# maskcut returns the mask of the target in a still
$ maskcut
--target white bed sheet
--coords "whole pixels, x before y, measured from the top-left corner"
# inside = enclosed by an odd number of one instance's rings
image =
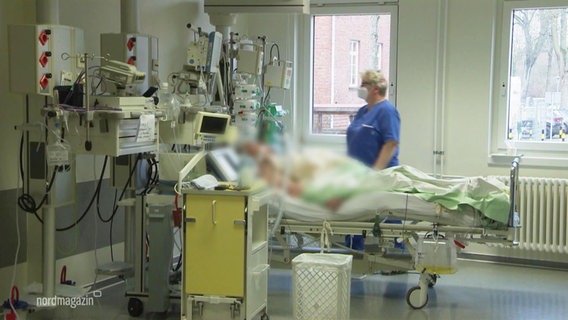
[[[482,226],[481,214],[473,208],[469,208],[463,211],[450,211],[435,203],[426,201],[413,194],[391,192],[378,191],[368,192],[348,199],[336,210],[331,210],[325,207],[309,203],[297,198],[285,196],[280,200],[274,203],[274,211],[284,210],[284,217],[291,219],[308,222],[335,221],[367,221],[378,215],[387,217],[395,217],[404,220],[425,221],[447,225],[475,227]]]

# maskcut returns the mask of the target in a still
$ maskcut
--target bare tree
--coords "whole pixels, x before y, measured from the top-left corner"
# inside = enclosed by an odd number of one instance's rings
[[[377,16],[371,16],[372,22],[371,41],[372,47],[371,54],[371,58],[372,68],[376,70],[382,68],[379,64],[378,58],[379,50],[379,21],[381,16],[379,15],[375,15]]]
[[[520,48],[524,55],[523,68],[521,97],[522,101],[525,101],[528,95],[528,91],[531,80],[531,74],[534,66],[539,56],[543,49],[544,45],[549,38],[549,34],[546,23],[542,23],[543,21],[537,14],[537,10],[518,10],[514,12],[514,27],[519,27],[524,37],[524,48]],[[535,33],[535,26],[539,24],[539,31]]]
[[[568,72],[567,60],[568,60],[567,34],[568,22],[568,10],[564,9],[558,9],[551,12],[551,34],[552,46],[558,67],[558,82],[556,91],[561,91],[561,106],[566,107],[568,100],[568,88],[566,85],[566,76]]]

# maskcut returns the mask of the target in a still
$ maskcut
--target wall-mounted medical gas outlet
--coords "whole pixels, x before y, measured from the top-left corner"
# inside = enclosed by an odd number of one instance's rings
[[[53,87],[61,85],[71,85],[77,76],[81,72],[81,68],[76,57],[82,54],[84,50],[84,40],[83,31],[72,27],[57,25],[9,25],[8,32],[10,79],[10,91],[17,93],[48,95],[53,95]]]

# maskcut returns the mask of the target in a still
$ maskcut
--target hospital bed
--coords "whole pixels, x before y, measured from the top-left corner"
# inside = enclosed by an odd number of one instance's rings
[[[479,210],[467,207],[458,211],[447,209],[437,203],[425,201],[413,194],[396,192],[370,192],[351,198],[337,210],[333,211],[293,198],[282,196],[273,205],[272,212],[279,212],[270,221],[274,239],[272,260],[289,264],[292,258],[299,253],[318,249],[306,243],[310,238],[319,243],[320,250],[335,251],[354,254],[353,269],[365,273],[373,273],[379,271],[402,271],[415,270],[420,273],[419,284],[409,289],[406,298],[408,304],[415,309],[423,308],[428,303],[428,287],[433,287],[440,274],[449,274],[457,271],[455,266],[456,252],[473,242],[485,244],[496,243],[512,246],[517,244],[515,240],[516,229],[520,227],[517,211],[517,198],[519,158],[514,158],[511,165],[508,186],[509,203],[506,223],[497,223],[486,218]],[[344,236],[361,235],[365,240],[364,248],[354,249],[343,242]],[[442,264],[437,266],[431,262],[436,260]]]

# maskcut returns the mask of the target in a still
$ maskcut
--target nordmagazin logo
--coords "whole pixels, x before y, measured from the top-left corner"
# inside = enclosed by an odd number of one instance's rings
[[[36,307],[53,307],[66,306],[74,309],[78,306],[94,306],[94,299],[102,296],[102,291],[93,291],[92,296],[72,297],[61,297],[57,296],[51,297],[36,297]]]

